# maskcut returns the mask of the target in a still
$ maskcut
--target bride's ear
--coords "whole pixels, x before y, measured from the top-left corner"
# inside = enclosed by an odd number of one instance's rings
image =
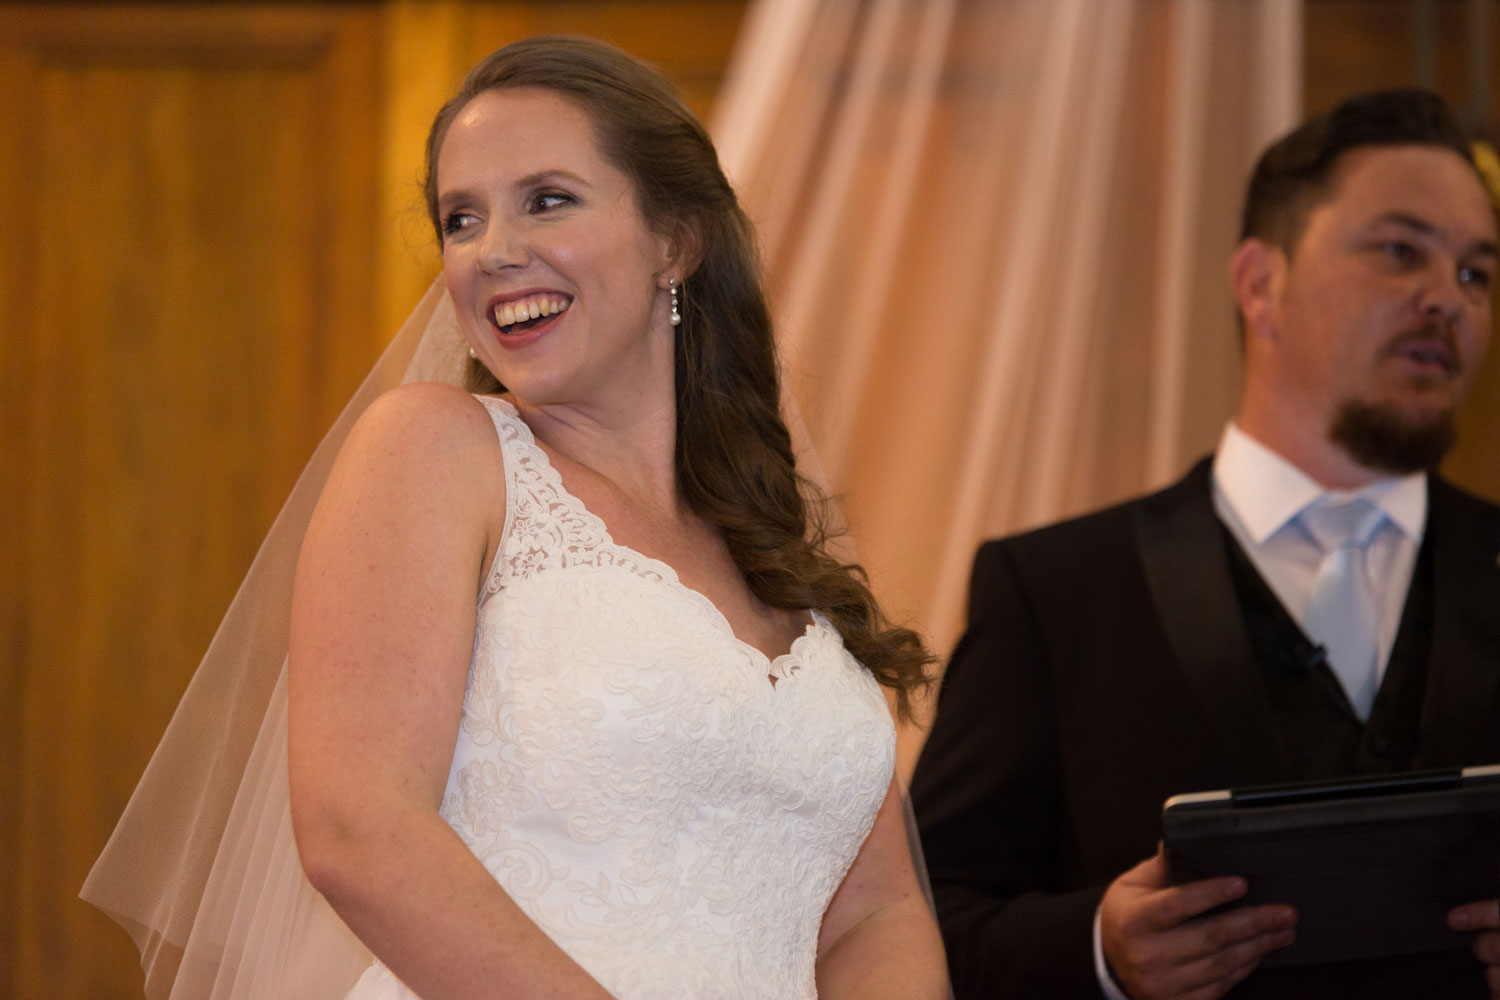
[[[680,274],[680,280],[685,281],[695,273],[702,260],[702,239],[698,226],[689,220],[673,222],[670,230],[663,238],[662,274]]]

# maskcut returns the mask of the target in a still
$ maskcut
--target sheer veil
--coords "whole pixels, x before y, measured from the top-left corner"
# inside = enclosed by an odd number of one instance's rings
[[[148,1000],[335,1000],[345,995],[371,961],[371,955],[304,876],[293,837],[288,796],[286,742],[287,713],[286,658],[292,583],[302,538],[335,457],[356,420],[380,393],[405,382],[430,380],[463,386],[468,355],[441,277],[434,282],[311,456],[245,577],[107,845],[87,878],[80,896],[125,926],[141,953]],[[802,473],[826,492],[827,481],[792,396],[783,392],[783,407]],[[907,803],[908,831],[919,880],[926,880]]]
[[[120,821],[82,889],[81,896],[123,924],[140,950],[149,1000],[249,1000],[253,998],[308,1000],[343,997],[372,957],[304,877],[292,835],[286,772],[286,656],[292,582],[301,541],[331,466],[353,423],[379,394],[403,382],[434,380],[462,386],[467,353],[440,277],[430,288],[318,446],[270,530],[192,680]]]

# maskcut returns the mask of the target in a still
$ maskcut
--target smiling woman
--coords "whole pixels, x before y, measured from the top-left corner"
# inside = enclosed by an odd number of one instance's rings
[[[929,662],[914,633],[889,625],[857,572],[827,554],[821,495],[799,476],[781,411],[776,358],[746,223],[705,133],[657,75],[614,48],[555,36],[515,44],[484,60],[436,119],[429,144],[428,201],[444,253],[443,301],[415,321],[424,373],[471,354],[480,394],[429,381],[405,385],[374,400],[348,433],[301,540],[285,677],[260,736],[267,779],[239,797],[251,824],[295,832],[296,850],[229,865],[229,891],[202,906],[254,932],[188,949],[180,995],[345,997],[362,1000],[490,996],[501,981],[521,996],[945,996],[942,949],[914,873],[892,777],[894,732],[880,684],[889,684],[903,708]],[[113,845],[95,878],[135,861]]]
[[[463,332],[480,365],[498,379],[525,410],[543,403],[565,402],[580,394],[596,406],[656,405],[673,396],[673,337],[667,291],[687,267],[667,236],[654,233],[641,215],[630,179],[597,150],[589,117],[576,104],[552,91],[529,87],[481,92],[466,105],[447,130],[436,169],[445,279]],[[633,420],[627,412],[600,415],[607,422]],[[601,394],[611,387],[618,399],[606,403]],[[603,384],[573,384],[580,378]]]

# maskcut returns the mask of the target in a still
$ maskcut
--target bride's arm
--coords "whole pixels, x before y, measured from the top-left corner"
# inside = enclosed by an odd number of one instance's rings
[[[381,397],[359,421],[337,460],[304,541],[297,571],[290,642],[289,769],[294,830],[304,870],[346,923],[399,978],[426,1000],[508,996],[606,997],[604,990],[529,920],[437,813],[454,750],[473,639],[477,585],[504,511],[504,477],[496,433],[482,404],[450,387],[412,384]]]
[[[893,779],[867,839],[824,914],[818,942],[817,981],[819,996],[831,1000],[844,998],[908,1000],[943,1000],[950,996],[944,954],[937,926],[916,878],[907,841],[901,794]]]

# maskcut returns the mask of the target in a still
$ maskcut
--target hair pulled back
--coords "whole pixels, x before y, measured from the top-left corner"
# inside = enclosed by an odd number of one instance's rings
[[[676,471],[679,488],[693,512],[718,528],[752,592],[767,605],[786,610],[817,609],[838,629],[848,649],[881,683],[894,690],[901,715],[910,717],[912,690],[927,683],[931,658],[914,631],[892,625],[878,606],[859,567],[840,563],[827,552],[831,523],[828,498],[796,471],[791,439],[780,412],[781,387],[770,316],[762,291],[752,228],[722,170],[708,133],[659,74],[613,46],[582,38],[540,35],[502,48],[481,61],[436,116],[427,141],[425,192],[429,215],[441,241],[437,201],[436,160],[449,127],[467,102],[485,91],[525,87],[543,88],[572,100],[589,116],[602,155],[631,180],[643,218],[654,231],[673,240],[687,265],[675,351],[676,421]],[[501,388],[492,375],[480,368],[478,390]]]
[[[1474,166],[1471,142],[1442,97],[1417,87],[1359,93],[1299,126],[1265,150],[1257,162],[1248,185],[1242,216],[1240,238],[1258,237],[1291,255],[1302,233],[1309,213],[1330,194],[1338,166],[1347,152],[1364,147],[1411,145],[1448,149]]]

